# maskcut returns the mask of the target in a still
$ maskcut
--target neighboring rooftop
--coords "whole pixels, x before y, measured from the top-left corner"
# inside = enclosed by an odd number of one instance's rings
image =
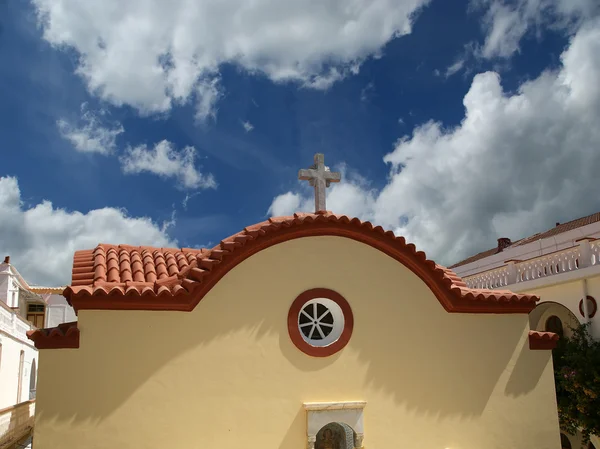
[[[522,239],[512,242],[506,238],[502,238],[498,239],[498,245],[491,249],[478,253],[450,266],[451,269],[471,263],[480,260],[498,253],[506,249],[524,245],[531,242],[551,237],[569,231],[594,223],[600,222],[600,211],[593,214],[564,223],[556,223],[556,226],[544,232],[538,233]]]

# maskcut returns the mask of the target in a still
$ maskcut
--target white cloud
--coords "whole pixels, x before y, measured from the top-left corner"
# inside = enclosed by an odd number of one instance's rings
[[[600,169],[600,85],[600,20],[595,20],[582,27],[571,40],[570,47],[562,54],[562,68],[545,72],[536,79],[522,84],[514,95],[503,92],[498,74],[489,72],[476,75],[464,99],[465,117],[459,126],[449,130],[438,122],[429,122],[415,129],[412,136],[401,139],[383,160],[391,166],[388,182],[380,192],[373,192],[351,179],[331,187],[328,196],[328,209],[370,220],[405,236],[437,261],[448,264],[481,250],[493,247],[498,237],[520,238],[552,227],[556,221],[562,222],[600,210],[596,179]],[[312,198],[305,186],[297,192],[289,192],[273,200],[270,212],[287,216],[295,211],[312,211]]]
[[[212,188],[216,187],[216,183],[212,174],[202,174],[195,166],[196,151],[194,147],[188,146],[181,151],[177,151],[172,143],[166,140],[163,140],[150,149],[145,145],[139,145],[135,147],[128,147],[124,155],[120,157],[123,172],[129,174],[136,174],[144,172],[152,173],[164,178],[176,178],[182,188],[188,189],[203,188]]]
[[[242,125],[246,132],[250,132],[251,131],[255,128],[254,127],[249,121],[244,121],[243,120]]]
[[[323,89],[345,76],[356,72],[364,59],[379,53],[384,45],[393,38],[410,33],[417,11],[430,0],[336,0],[325,2],[310,0],[265,0],[257,3],[244,0],[198,1],[174,0],[169,2],[153,0],[133,0],[125,2],[117,0],[33,0],[45,39],[58,48],[72,48],[80,54],[77,73],[85,79],[89,90],[115,105],[129,104],[145,114],[168,111],[174,103],[182,103],[196,93],[200,116],[206,116],[206,104],[212,104],[214,92],[205,88],[218,74],[220,64],[231,63],[249,71],[264,74],[274,81],[295,81],[304,86]]]
[[[520,43],[524,36],[533,29],[537,34],[541,34],[542,25],[555,29],[565,29],[574,33],[584,21],[597,15],[600,11],[600,4],[595,0],[517,0],[510,2],[503,0],[471,0],[471,4],[474,9],[485,9],[483,25],[486,36],[483,46],[474,50],[476,56],[487,58],[508,58],[520,50]]]
[[[105,154],[105,155],[113,153],[116,148],[116,138],[125,131],[121,124],[117,122],[111,125],[105,124],[101,116],[105,115],[104,110],[97,114],[87,109],[85,102],[81,107],[82,115],[81,120],[82,124],[75,126],[63,119],[57,120],[57,126],[62,137],[70,141],[76,149],[81,152]]]
[[[361,91],[360,99],[364,102],[368,100],[374,90],[374,84],[370,81]]]
[[[209,118],[216,119],[217,110],[216,106],[218,101],[223,95],[223,91],[220,85],[220,77],[214,77],[211,79],[204,79],[199,82],[196,87],[196,112],[195,117],[198,122],[206,122]]]
[[[3,212],[0,218],[0,246],[5,255],[10,255],[12,262],[29,283],[43,285],[65,285],[70,283],[74,251],[93,248],[100,243],[126,243],[136,245],[153,245],[161,247],[169,247],[178,245],[160,227],[149,218],[139,218],[129,217],[125,211],[117,208],[107,208],[92,210],[86,213],[55,208],[49,200],[30,207],[25,206],[22,201],[17,179],[12,177],[0,178],[0,207]]]
[[[460,71],[464,66],[465,64],[465,60],[463,59],[458,59],[458,60],[447,68],[444,75],[446,79],[447,78],[448,78]]]
[[[491,4],[484,21],[488,29],[488,32],[481,52],[483,57],[487,58],[498,57],[508,57],[519,50],[519,43],[527,31],[529,18],[523,11],[506,5],[498,1],[491,2]]]
[[[182,205],[183,209],[187,211],[188,203],[190,200],[201,193],[200,191],[198,191],[191,193],[187,193],[182,201]]]

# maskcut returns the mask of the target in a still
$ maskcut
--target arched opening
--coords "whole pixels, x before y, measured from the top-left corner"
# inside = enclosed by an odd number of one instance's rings
[[[530,328],[537,331],[552,332],[557,333],[559,336],[569,338],[572,334],[571,328],[575,328],[579,326],[580,322],[577,316],[569,309],[565,306],[559,303],[547,301],[539,304],[529,315]]]
[[[552,315],[546,319],[545,326],[545,332],[552,332],[557,334],[561,337],[565,336],[564,335],[564,329],[563,324],[560,318],[556,315]]]
[[[569,439],[565,434],[561,433],[560,435],[561,441],[561,448],[564,449],[572,449],[571,443]]]
[[[316,435],[315,449],[354,449],[356,442],[356,434],[350,426],[344,423],[334,422],[322,427]]]
[[[30,400],[35,398],[36,396],[36,374],[37,376],[36,367],[36,362],[35,357],[32,361],[31,366],[30,379],[29,394],[29,398]]]

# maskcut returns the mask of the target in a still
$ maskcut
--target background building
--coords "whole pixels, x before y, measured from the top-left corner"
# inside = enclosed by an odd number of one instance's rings
[[[66,321],[76,321],[75,313],[62,295],[63,287],[37,287],[29,285],[12,264],[8,255],[0,265],[0,449],[20,441],[32,432],[37,384],[38,351],[26,335],[27,331],[45,327],[60,325]]]

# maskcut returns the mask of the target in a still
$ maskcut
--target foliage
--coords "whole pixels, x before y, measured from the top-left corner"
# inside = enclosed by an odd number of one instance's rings
[[[573,335],[569,338],[561,338],[558,343],[557,348],[553,351],[555,379],[557,394],[558,409],[561,428],[573,435],[577,429],[582,432],[585,444],[589,441],[589,435],[600,435],[600,341],[594,341],[589,334],[589,322],[573,329]]]

